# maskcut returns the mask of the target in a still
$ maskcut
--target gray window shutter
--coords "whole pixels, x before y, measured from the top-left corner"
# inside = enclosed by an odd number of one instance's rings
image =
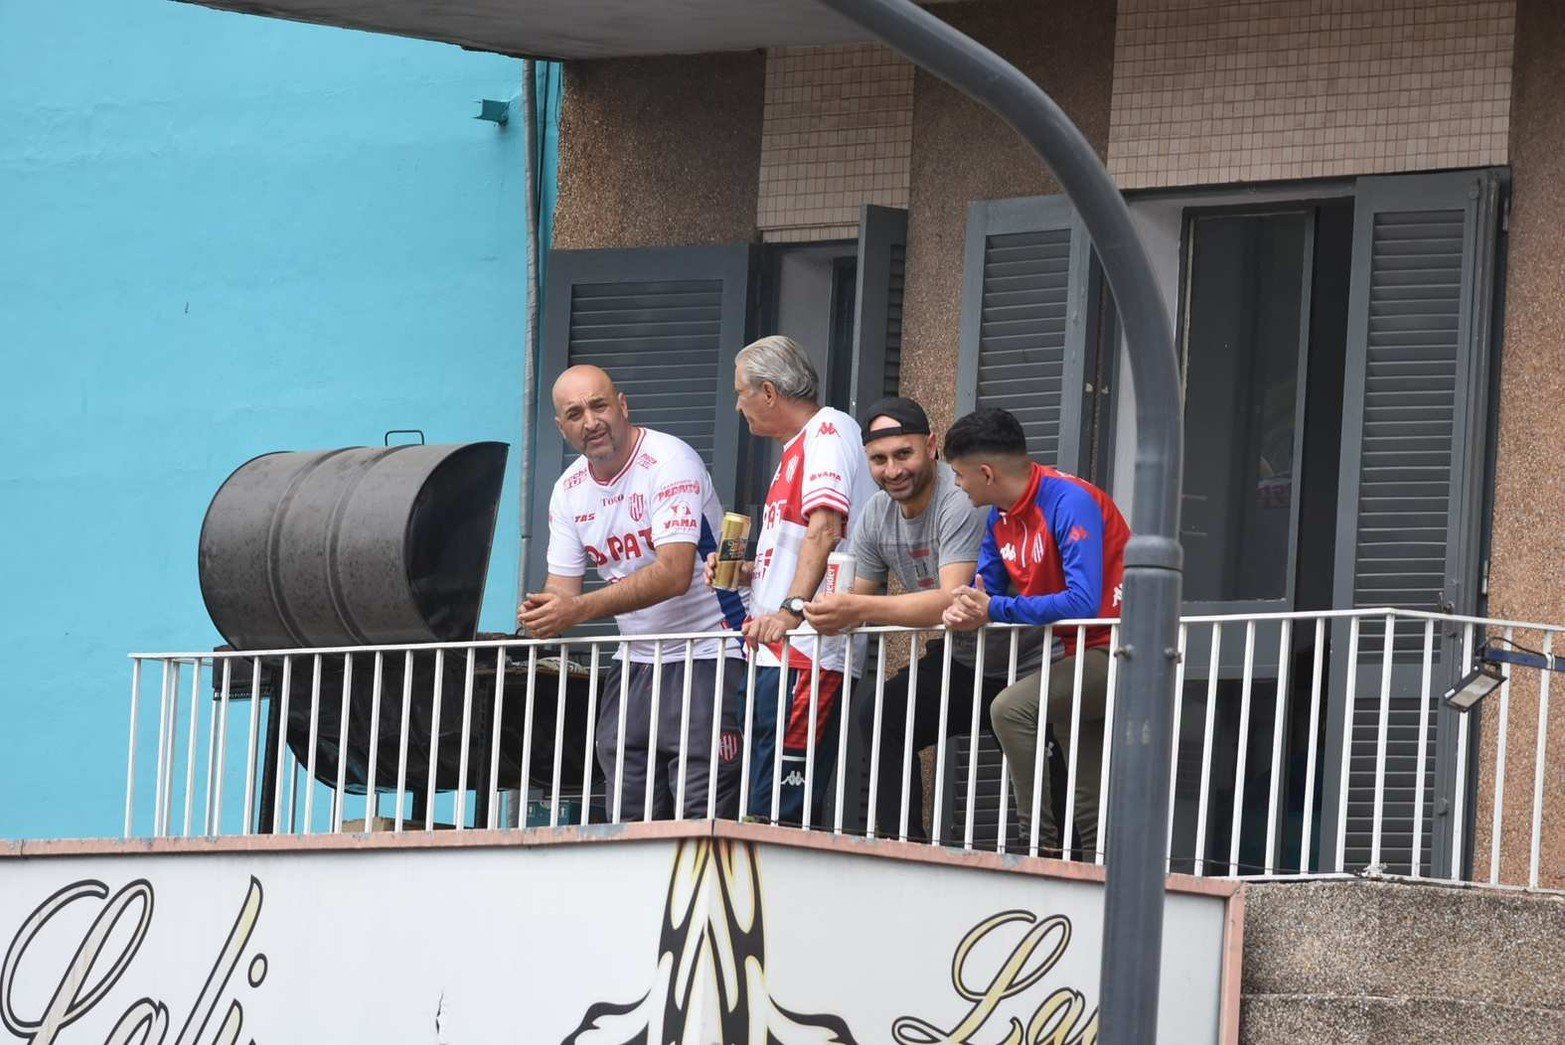
[[[958,416],[980,406],[1005,408],[1018,416],[1027,432],[1029,449],[1036,459],[1072,472],[1080,470],[1084,362],[1088,323],[1091,245],[1071,205],[1061,196],[974,202],[968,213],[959,363]]]
[[[903,291],[905,270],[907,211],[866,204],[862,211],[858,244],[856,302],[854,322],[854,359],[849,413],[858,419],[861,412],[883,396],[897,394],[900,378]]]
[[[750,269],[750,247],[729,246],[619,250],[551,250],[544,309],[535,452],[530,584],[539,585],[546,573],[547,507],[554,482],[575,454],[555,427],[548,393],[555,378],[569,365],[590,364],[604,368],[627,397],[633,422],[682,438],[701,455],[725,504],[735,503],[741,431],[732,401],[733,360],[746,341]]]
[[[1484,171],[1361,179],[1357,188],[1343,412],[1343,432],[1334,589],[1334,605],[1475,613],[1477,608],[1500,185],[1498,173]],[[1441,868],[1449,854],[1454,722],[1438,697],[1465,670],[1451,637],[1437,631],[1431,695],[1421,693],[1423,627],[1403,621],[1395,633],[1381,864],[1390,872],[1409,870],[1414,798],[1424,801],[1423,868]],[[1349,627],[1344,621],[1332,630],[1336,665],[1327,744],[1338,750],[1345,713],[1351,724],[1345,858],[1349,870],[1369,863],[1385,624],[1368,620],[1361,625],[1358,663],[1347,665]],[[1431,700],[1435,753],[1426,752],[1426,791],[1414,796],[1420,701]],[[1326,811],[1335,815],[1341,786],[1328,775]],[[1356,673],[1354,708],[1345,708],[1348,670]]]

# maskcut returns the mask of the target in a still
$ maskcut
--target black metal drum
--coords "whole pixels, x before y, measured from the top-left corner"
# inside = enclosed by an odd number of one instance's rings
[[[471,638],[475,632],[492,543],[507,452],[506,443],[482,442],[274,453],[255,458],[236,470],[215,494],[202,525],[199,547],[199,576],[203,597],[215,627],[236,650],[456,641]]]

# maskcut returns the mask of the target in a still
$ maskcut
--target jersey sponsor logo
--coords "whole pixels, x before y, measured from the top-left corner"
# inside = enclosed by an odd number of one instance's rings
[[[636,463],[643,468],[654,468],[657,464],[659,459],[647,452],[643,452],[636,458]]]
[[[601,501],[602,506],[607,507],[622,503],[624,499],[624,493],[620,493],[603,497]]]
[[[664,487],[655,493],[654,502],[659,503],[677,495],[684,494],[701,495],[701,484],[694,480],[683,480]]]
[[[664,532],[689,530],[693,531],[699,529],[700,523],[690,506],[683,502],[677,502],[669,507],[669,515],[664,521],[662,527]]]
[[[781,783],[786,786],[798,787],[802,787],[805,782],[804,774],[800,771],[795,769],[782,777]]]
[[[1066,543],[1072,543],[1079,540],[1087,539],[1090,535],[1086,528],[1078,524],[1079,525],[1073,525],[1066,539]]]
[[[823,470],[811,474],[808,481],[815,482],[824,479],[829,479],[839,483],[844,483],[843,477],[834,471]]]
[[[823,421],[819,426],[817,430],[818,434],[835,436],[839,434],[833,422],[829,421]]]
[[[1013,544],[1008,542],[1001,547],[1000,552],[1001,558],[1007,562],[1014,562],[1017,558],[1017,550]]]
[[[646,514],[646,498],[640,493],[636,493],[629,496],[629,512],[633,520],[639,523],[645,520]]]
[[[581,485],[586,479],[586,471],[578,471],[568,475],[565,479],[564,484],[564,488],[568,490]]]
[[[575,523],[582,524],[591,522],[596,519],[596,512],[577,513],[574,517]]]
[[[637,531],[609,537],[602,549],[590,544],[585,546],[585,551],[590,561],[596,566],[602,566],[611,561],[622,562],[643,557],[646,552],[651,550],[653,534],[650,529],[642,529]]]

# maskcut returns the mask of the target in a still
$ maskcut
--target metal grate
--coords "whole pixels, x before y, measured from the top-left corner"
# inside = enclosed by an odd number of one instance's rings
[[[610,373],[629,403],[632,419],[636,424],[678,437],[695,449],[710,472],[713,467],[718,396],[722,282],[715,279],[647,282],[581,283],[572,287],[567,357],[569,365],[596,365]],[[614,621],[604,620],[578,627],[581,634],[612,634]],[[605,583],[589,570],[583,590],[595,591]],[[578,455],[566,442],[560,468],[568,468]]]
[[[1003,408],[1018,416],[1027,434],[1029,453],[1050,465],[1059,461],[1063,380],[1066,349],[1066,325],[1070,272],[1071,231],[1067,228],[989,236],[985,242],[978,356],[977,405]]]
[[[898,395],[900,385],[903,299],[905,276],[905,246],[899,243],[891,244],[886,311],[887,315],[884,366],[885,383],[883,392],[888,396]]]
[[[1457,388],[1464,213],[1451,211],[1376,214],[1372,240],[1362,445],[1354,581],[1354,605],[1436,610],[1445,581]],[[1379,635],[1378,622],[1366,621],[1366,635]]]
[[[1362,436],[1353,577],[1353,605],[1432,610],[1439,609],[1448,569],[1460,363],[1465,215],[1461,209],[1376,212],[1371,233]],[[1405,620],[1393,635],[1393,669],[1390,679],[1382,866],[1405,874],[1411,863],[1419,707],[1434,696],[1419,691],[1424,632]],[[1384,621],[1366,617],[1360,631],[1357,692],[1352,713],[1346,856],[1349,868],[1369,863],[1385,630]],[[1425,749],[1425,828],[1420,865],[1428,868],[1434,775],[1433,744]],[[1441,679],[1439,642],[1433,647],[1434,679]],[[1439,717],[1431,713],[1431,737]]]
[[[719,352],[722,283],[718,280],[685,280],[636,283],[582,283],[572,287],[568,349],[569,365],[592,364],[609,371],[629,401],[634,422],[680,438],[698,452],[709,470],[713,465],[719,385]],[[577,455],[567,445],[562,463],[567,466]]]
[[[973,815],[973,844],[980,849],[996,848],[1001,790],[1010,787],[1002,771],[1003,757],[997,740],[987,732],[979,734]],[[967,816],[968,778],[971,738],[965,734],[952,736],[946,746],[945,822],[952,826],[941,833],[960,842],[965,838]],[[1014,800],[1007,794],[1006,845],[1015,846],[1021,840]]]

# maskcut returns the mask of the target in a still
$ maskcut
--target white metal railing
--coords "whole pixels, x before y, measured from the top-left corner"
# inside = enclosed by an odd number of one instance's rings
[[[1549,672],[1522,670],[1474,713],[1446,709],[1440,698],[1487,641],[1552,653],[1557,626],[1382,609],[1182,618],[1168,832],[1171,870],[1206,875],[1295,876],[1365,872],[1565,889],[1539,866],[1549,790]],[[568,825],[624,821],[627,722],[626,673],[618,673],[616,744],[600,755],[594,744],[611,658],[631,640],[608,635],[548,643],[523,639],[423,645],[133,655],[124,828],[126,837]],[[883,751],[888,676],[909,642],[919,649],[940,630],[865,628],[873,650],[856,686],[843,685],[827,744],[810,731],[802,770],[805,796],[829,779],[820,810],[806,800],[800,828],[875,835],[882,759],[901,758],[898,838],[929,838],[932,843],[1039,855],[1044,795],[1055,797],[1061,855],[1101,863],[1110,765],[1103,750],[1093,848],[1083,852],[1075,791],[1083,759],[1083,661],[1078,657],[1069,700],[1070,743],[1053,760],[1035,759],[1029,829],[1019,835],[1007,768],[973,699],[965,721],[952,722],[952,645],[944,644],[927,807],[912,808],[915,681],[905,702],[901,751]],[[680,701],[672,817],[733,815],[749,807],[758,692],[754,659],[719,658],[709,735],[690,738],[693,658],[698,641],[732,634],[680,633],[636,638],[658,640],[646,747],[657,751],[660,702]],[[1020,628],[993,625],[1000,642],[978,641],[974,674],[994,688],[1017,681]],[[779,684],[770,808],[759,819],[779,820],[786,694]],[[743,678],[738,740],[723,735],[723,684],[737,671]],[[1516,771],[1509,741],[1516,701],[1534,738],[1531,765]],[[686,808],[693,764],[706,769],[705,810]],[[1038,687],[1040,736],[1048,722],[1052,665],[1045,659]],[[1112,620],[1051,625],[1044,642],[1084,631]],[[651,810],[662,777],[649,765],[641,809]],[[683,684],[661,693],[664,666],[683,665]],[[822,676],[809,679],[810,723],[817,722]],[[1105,720],[1112,726],[1116,659],[1110,658]],[[720,763],[739,759],[738,781],[718,786]],[[1008,662],[1001,673],[983,662],[1008,640]],[[789,640],[807,650],[819,637],[795,632]],[[1063,768],[1063,793],[1043,785]],[[1556,785],[1552,816],[1565,815]],[[154,676],[158,713],[149,714]]]

